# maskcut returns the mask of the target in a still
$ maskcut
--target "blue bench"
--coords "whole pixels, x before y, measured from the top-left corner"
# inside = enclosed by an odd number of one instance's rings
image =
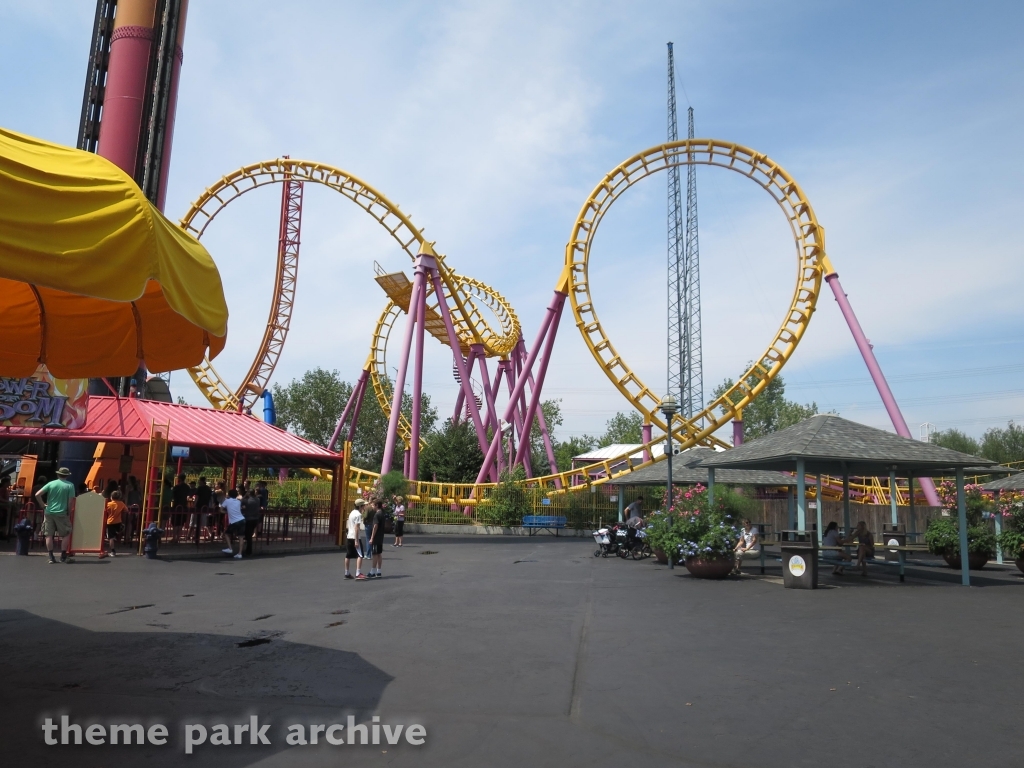
[[[558,535],[558,530],[566,528],[566,517],[562,516],[553,516],[531,515],[523,517],[523,528],[527,529],[531,536],[538,530],[553,530],[556,536]]]

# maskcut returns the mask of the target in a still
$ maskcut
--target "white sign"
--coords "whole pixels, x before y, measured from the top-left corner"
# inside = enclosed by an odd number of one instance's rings
[[[901,544],[897,539],[891,538],[886,542],[889,547],[897,547]],[[890,549],[890,552],[895,552],[898,550]]]
[[[790,571],[794,576],[799,577],[805,573],[806,569],[806,562],[800,555],[794,555],[790,558],[788,566]]]

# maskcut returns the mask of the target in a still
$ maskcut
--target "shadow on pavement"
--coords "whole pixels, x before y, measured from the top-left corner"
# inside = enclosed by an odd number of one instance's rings
[[[289,642],[282,632],[254,632],[247,636],[170,632],[93,632],[20,610],[0,610],[0,736],[5,754],[22,758],[19,764],[36,766],[61,765],[179,765],[186,761],[191,765],[247,766],[288,748],[285,739],[288,723],[341,723],[351,714],[359,721],[369,720],[392,678],[354,653]],[[165,724],[170,732],[167,745],[45,746],[41,726],[47,716],[59,724],[62,714],[81,725],[122,723]],[[270,746],[197,747],[191,756],[184,755],[184,723],[202,723],[206,725],[248,723],[250,715],[258,715],[261,724],[269,722]]]

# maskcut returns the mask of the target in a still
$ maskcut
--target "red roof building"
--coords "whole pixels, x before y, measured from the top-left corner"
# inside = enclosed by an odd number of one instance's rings
[[[153,424],[169,424],[169,445],[189,448],[188,465],[229,466],[243,458],[250,467],[313,468],[336,470],[343,460],[341,455],[246,414],[185,405],[111,396],[90,396],[85,426],[77,430],[15,427],[0,427],[0,440],[59,440],[136,445],[149,443]]]

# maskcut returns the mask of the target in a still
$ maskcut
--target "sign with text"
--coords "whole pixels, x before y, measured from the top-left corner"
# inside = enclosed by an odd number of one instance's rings
[[[85,426],[88,402],[88,379],[58,379],[52,376],[45,366],[40,365],[32,376],[20,378],[0,377],[0,426],[58,429],[78,429]]]

